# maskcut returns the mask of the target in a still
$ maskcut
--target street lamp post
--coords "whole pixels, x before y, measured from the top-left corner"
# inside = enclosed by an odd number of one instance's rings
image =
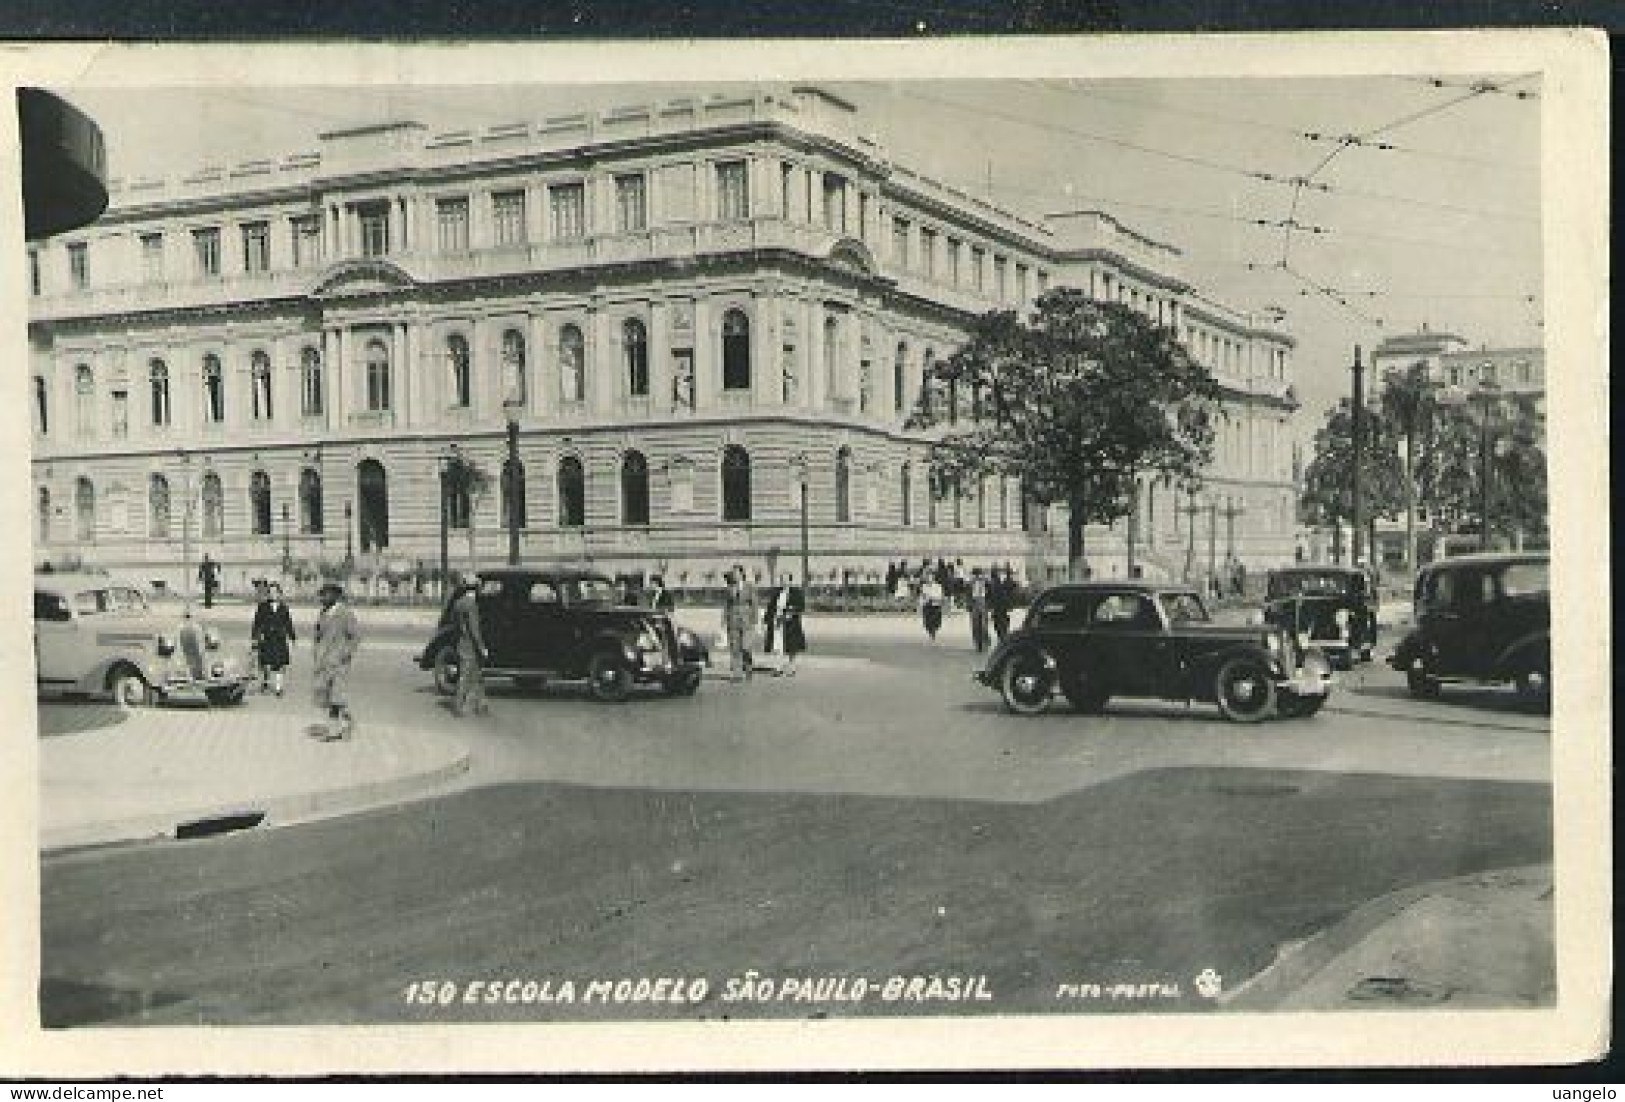
[[[1207,503],[1207,507],[1209,523],[1209,568],[1208,572],[1210,584],[1217,575],[1216,542],[1216,531],[1218,506],[1216,498],[1209,496]]]
[[[192,574],[190,568],[191,538],[191,524],[194,511],[191,463],[191,455],[183,449],[177,453],[183,469],[183,484],[182,488],[184,496],[183,521],[183,574],[182,578],[184,603],[189,607],[192,599]]]
[[[1491,448],[1492,422],[1501,390],[1493,381],[1483,380],[1472,397],[1481,404],[1480,417],[1480,552],[1490,551],[1491,535]]]
[[[520,564],[520,517],[521,513],[519,467],[519,415],[521,407],[514,401],[503,403],[507,419],[507,456],[503,473],[503,486],[507,509],[508,543],[508,564],[513,567]]]
[[[1188,534],[1187,552],[1182,579],[1188,583],[1195,564],[1196,518],[1201,513],[1201,507],[1196,504],[1196,496],[1194,490],[1189,492],[1187,505],[1179,507],[1178,511],[1186,516],[1187,520]]]
[[[1351,562],[1358,566],[1361,561],[1362,513],[1362,456],[1364,431],[1363,370],[1360,347],[1356,345],[1352,367],[1353,379],[1352,395],[1351,518]]]
[[[809,519],[809,473],[807,456],[802,453],[794,457],[793,461],[797,474],[799,489],[799,525],[802,589],[810,592]]]
[[[1227,521],[1227,559],[1233,559],[1235,555],[1235,519],[1246,512],[1245,504],[1227,497],[1223,513]]]
[[[1137,479],[1131,481],[1129,510],[1127,515],[1126,546],[1126,574],[1129,579],[1135,578],[1136,564],[1136,549],[1139,521],[1139,510],[1140,488]]]
[[[450,445],[448,449],[437,456],[437,464],[439,495],[439,538],[440,574],[442,594],[449,592],[450,583],[449,572],[449,485],[451,464],[456,460],[456,445]]]
[[[353,552],[353,510],[352,503],[347,500],[344,505],[343,512],[345,523],[345,554],[344,563],[346,575],[350,573],[353,568],[354,557]]]

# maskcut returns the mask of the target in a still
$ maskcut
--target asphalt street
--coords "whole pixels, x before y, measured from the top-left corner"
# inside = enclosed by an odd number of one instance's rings
[[[1207,1010],[1215,1004],[1193,981],[1208,973],[1233,986],[1267,966],[1282,946],[1311,935],[1375,896],[1429,880],[1551,860],[1549,725],[1498,691],[1453,692],[1442,704],[1407,700],[1396,676],[1377,666],[1346,679],[1330,707],[1313,719],[1237,727],[1208,707],[1115,702],[1105,716],[1017,718],[968,676],[977,662],[967,642],[808,622],[813,650],[798,676],[707,682],[696,697],[597,705],[569,686],[528,693],[496,689],[487,719],[454,720],[410,661],[421,632],[381,625],[371,632],[358,676],[361,724],[424,723],[471,747],[473,766],[457,791],[383,811],[232,836],[47,858],[43,868],[43,1007],[48,1023],[263,1023]],[[588,983],[642,978],[706,982],[705,997],[679,1002],[583,1002]],[[246,707],[312,715],[299,665],[288,698],[253,698]],[[938,978],[931,1002],[885,1000],[887,982]],[[45,731],[86,721],[93,708],[44,706]],[[493,1004],[473,983],[520,981]],[[822,981],[829,999],[803,1000],[801,987]],[[543,1001],[569,981],[573,1001]],[[877,993],[846,1000],[861,979]]]

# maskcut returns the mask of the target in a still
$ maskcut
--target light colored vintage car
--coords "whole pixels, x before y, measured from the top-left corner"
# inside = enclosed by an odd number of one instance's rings
[[[41,695],[106,694],[125,707],[163,701],[227,704],[241,702],[254,675],[246,654],[228,654],[216,632],[191,616],[190,610],[156,611],[138,587],[100,574],[36,574],[34,581],[34,629],[38,688]]]

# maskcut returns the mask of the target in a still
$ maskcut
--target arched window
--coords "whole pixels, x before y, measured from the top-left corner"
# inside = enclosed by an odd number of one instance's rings
[[[75,491],[75,538],[81,543],[94,543],[96,523],[96,506],[94,485],[88,477],[80,477],[76,480]]]
[[[851,518],[851,453],[849,448],[843,447],[838,450],[835,461],[835,499],[836,519],[838,523],[850,522]]]
[[[473,500],[471,487],[472,469],[463,458],[459,457],[446,467],[447,480],[446,487],[446,514],[448,527],[461,530],[469,528],[472,521]]]
[[[149,537],[156,539],[166,539],[170,536],[171,514],[171,499],[168,481],[162,474],[154,473],[149,478]]]
[[[622,459],[620,475],[621,509],[623,525],[647,525],[649,521],[649,476],[647,460],[642,453],[634,450],[626,453]]]
[[[38,540],[41,545],[49,544],[51,540],[51,519],[52,507],[50,488],[41,486],[38,492],[37,506]]]
[[[935,357],[934,350],[928,348],[924,351],[922,359],[922,371],[920,391],[920,396],[923,397],[931,393],[930,389],[935,365]],[[937,408],[934,400],[932,404],[933,412]]]
[[[502,365],[504,404],[523,405],[528,402],[528,384],[526,366],[526,343],[523,334],[511,328],[503,333],[501,344],[501,361]]]
[[[446,339],[446,356],[450,403],[455,408],[469,408],[472,403],[471,357],[467,340],[459,334],[454,334]]]
[[[893,385],[894,413],[901,415],[904,411],[906,386],[906,368],[907,346],[903,342],[897,346],[893,369]]]
[[[170,381],[167,365],[160,359],[153,359],[149,365],[149,379],[152,425],[160,427],[171,424]]]
[[[35,429],[41,435],[47,435],[49,426],[48,390],[46,380],[41,376],[35,375],[33,379],[33,391],[35,410]]]
[[[251,529],[252,535],[267,536],[272,535],[272,515],[271,488],[269,476],[262,470],[257,470],[252,473],[249,486]]]
[[[504,531],[516,526],[521,529],[528,527],[526,500],[525,468],[523,462],[504,458],[500,505],[501,521]]]
[[[257,421],[268,421],[273,418],[272,395],[272,378],[270,357],[264,352],[256,350],[251,356],[252,417]]]
[[[558,519],[560,527],[583,527],[585,518],[585,496],[584,471],[580,459],[574,456],[565,456],[559,462],[557,470],[558,510]]]
[[[219,358],[212,353],[203,358],[203,380],[205,411],[205,420],[212,424],[222,424],[225,419],[225,403],[224,376]]]
[[[311,467],[301,471],[299,487],[300,531],[306,534],[321,534],[324,530],[323,487],[320,473]]]
[[[873,372],[871,360],[866,356],[860,360],[859,369],[858,392],[858,403],[860,412],[866,412],[870,410],[873,398]]]
[[[976,502],[977,518],[976,527],[981,528],[987,528],[987,505],[986,482],[985,478],[979,478],[976,489]]]
[[[957,424],[960,405],[959,381],[957,377],[950,377],[947,381],[947,389],[948,421],[951,426]]]
[[[912,526],[912,469],[911,464],[905,462],[900,469],[900,518],[902,526]]]
[[[389,352],[383,341],[375,339],[368,342],[364,350],[365,373],[368,411],[377,413],[391,409],[392,376]]]
[[[722,519],[726,522],[742,522],[751,520],[751,470],[749,454],[742,446],[730,445],[723,452],[721,468],[721,484],[723,504]]]
[[[210,471],[203,476],[201,487],[202,517],[202,536],[207,539],[218,539],[224,534],[224,496],[221,482],[217,473]]]
[[[379,461],[369,458],[360,462],[357,467],[358,513],[358,532],[360,547],[363,552],[385,549],[389,544],[389,508],[386,470]]]
[[[725,390],[749,390],[751,385],[750,322],[742,311],[735,309],[724,313],[722,328],[723,360],[723,385]]]
[[[559,336],[559,358],[563,401],[578,403],[585,401],[585,364],[583,336],[579,328],[573,324],[562,327]]]
[[[323,413],[324,405],[323,394],[324,388],[321,355],[315,347],[305,347],[301,353],[301,412],[304,417],[320,417]]]
[[[77,431],[81,438],[90,438],[94,436],[95,422],[95,383],[93,370],[89,365],[81,364],[75,368],[75,392]]]
[[[644,398],[649,396],[650,386],[647,336],[643,323],[636,319],[630,319],[623,323],[622,332],[623,354],[628,393],[631,397]]]

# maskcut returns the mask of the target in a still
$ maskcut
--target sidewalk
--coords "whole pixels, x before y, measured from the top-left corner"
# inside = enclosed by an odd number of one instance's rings
[[[71,733],[45,735],[40,740],[41,849],[50,851],[205,833],[234,826],[272,824],[350,812],[426,793],[468,770],[469,750],[452,736],[394,728],[362,728],[352,740],[328,743],[313,737],[304,723],[286,714],[256,714],[250,710],[151,708],[121,714],[113,707],[92,714],[112,722]]]
[[[1274,964],[1220,1000],[1231,1011],[1377,1010],[1446,1005],[1457,1009],[1555,1006],[1556,990],[1551,865],[1483,872],[1397,892],[1366,903],[1336,925],[1282,951]]]

